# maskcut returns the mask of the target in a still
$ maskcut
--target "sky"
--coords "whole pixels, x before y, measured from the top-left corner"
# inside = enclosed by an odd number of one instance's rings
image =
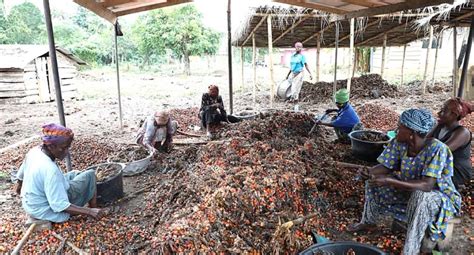
[[[194,3],[198,9],[203,13],[203,22],[208,26],[220,32],[224,32],[227,31],[227,1],[223,0],[194,0]],[[265,0],[232,0],[232,9],[231,13],[232,19],[232,24],[233,28],[239,25],[248,13],[248,7],[254,6],[270,2]],[[50,7],[52,11],[57,10],[67,13],[74,13],[78,5],[71,0],[50,0]],[[28,0],[3,0],[7,13],[11,8],[13,6],[28,1]],[[118,18],[120,19],[132,21],[137,18],[138,14],[133,14]],[[39,10],[43,10],[43,1],[39,0],[29,0],[31,2],[38,6]]]

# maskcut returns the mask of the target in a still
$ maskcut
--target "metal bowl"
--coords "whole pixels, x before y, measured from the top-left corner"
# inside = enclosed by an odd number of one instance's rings
[[[385,133],[373,130],[361,130],[357,131],[354,131],[348,134],[351,141],[351,147],[353,155],[357,158],[366,161],[373,162],[377,162],[378,156],[382,153],[384,149],[384,145],[388,144],[390,141],[390,139]],[[383,136],[387,141],[381,141],[375,142],[363,140],[362,141],[361,136],[368,133],[371,133]]]

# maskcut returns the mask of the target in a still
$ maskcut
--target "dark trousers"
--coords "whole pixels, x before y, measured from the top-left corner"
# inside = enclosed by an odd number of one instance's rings
[[[199,113],[199,118],[201,119],[201,123],[204,128],[207,128],[209,124],[217,124],[221,122],[222,121],[228,121],[231,123],[236,123],[241,121],[240,119],[236,117],[231,115],[227,115],[225,111],[223,109],[219,114],[219,111],[211,109],[207,110],[204,110]]]

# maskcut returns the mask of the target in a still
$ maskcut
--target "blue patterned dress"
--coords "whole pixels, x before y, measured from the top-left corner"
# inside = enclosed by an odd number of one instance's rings
[[[378,162],[389,169],[393,170],[392,174],[394,177],[403,181],[418,180],[425,176],[435,178],[436,182],[433,191],[423,193],[434,193],[436,197],[440,198],[440,206],[434,221],[429,224],[430,235],[433,240],[444,239],[448,221],[453,217],[459,213],[461,205],[461,196],[456,190],[451,179],[453,175],[453,157],[451,152],[448,147],[437,139],[428,139],[425,146],[415,157],[408,157],[408,146],[393,139],[378,158]],[[407,222],[407,208],[409,206],[410,197],[413,193],[392,188],[387,186],[381,187],[372,187],[367,184],[366,195],[366,204],[364,210],[364,216],[362,222],[367,223],[375,224],[375,218],[372,214],[389,215],[401,221]]]

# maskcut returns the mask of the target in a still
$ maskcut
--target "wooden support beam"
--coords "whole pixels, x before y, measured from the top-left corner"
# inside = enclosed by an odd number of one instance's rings
[[[457,76],[458,72],[457,59],[457,30],[456,26],[454,27],[453,28],[453,68],[452,72],[453,72],[452,76],[453,76],[452,80],[453,88],[453,97],[456,97],[457,93],[456,90],[457,92],[456,86],[457,88],[457,80],[458,80]]]
[[[160,3],[147,3],[129,7],[120,7],[112,11],[118,16],[122,16],[134,13],[151,10],[170,6],[180,4],[192,2],[194,0],[168,0],[168,1]]]
[[[384,35],[382,51],[382,57],[381,66],[381,70],[380,74],[383,79],[383,77],[385,68],[386,54],[387,35],[386,32]]]
[[[368,28],[369,27],[373,26],[374,25],[380,23],[380,20],[376,20],[376,21],[371,22],[367,24],[364,28],[360,28],[355,32],[357,33],[361,32]],[[346,39],[350,38],[351,34],[352,33],[348,33],[348,34],[340,38],[339,43],[340,43]],[[333,46],[335,44],[334,42],[330,44],[329,47]]]
[[[245,39],[241,45],[242,46],[244,46],[247,42],[254,34],[256,30],[260,27],[267,18],[268,15],[263,17],[262,18],[257,24],[254,28],[249,34],[246,39]]]
[[[442,39],[442,35],[443,31],[441,31],[437,38],[436,42],[437,42],[435,53],[434,66],[433,66],[432,83],[431,82],[432,86],[435,84],[435,78],[437,62],[438,57],[439,45],[441,43]]]
[[[403,47],[402,66],[401,64],[401,77],[400,86],[403,86],[404,80],[404,67],[405,63],[406,53],[407,44],[406,43]]]
[[[353,75],[354,57],[354,30],[355,22],[354,18],[351,18],[350,23],[350,49],[349,66],[347,82],[347,89],[350,93],[351,86],[351,83]]]
[[[268,47],[269,61],[270,81],[270,94],[271,92],[270,99],[270,105],[271,109],[273,107],[274,95],[274,85],[273,66],[273,62],[272,55],[273,51],[272,36],[272,17],[268,15],[267,19],[268,39]]]
[[[339,26],[340,25],[336,24],[335,35],[335,52],[334,75],[333,92],[333,97],[334,99],[337,89],[337,65],[338,49],[339,43],[338,45],[339,39]]]
[[[317,46],[316,51],[316,75],[315,73],[316,78],[316,82],[319,82],[320,80],[320,35],[318,35],[317,38],[317,43],[316,41]]]
[[[371,16],[383,14],[393,13],[406,10],[416,9],[429,6],[433,6],[442,4],[446,3],[451,4],[455,1],[453,0],[414,0],[410,1],[406,1],[394,4],[390,4],[382,6],[369,8],[364,9],[351,12],[341,15],[340,19],[344,19],[346,20],[351,18]]]
[[[113,12],[102,6],[101,5],[100,3],[96,3],[95,1],[83,0],[74,0],[74,2],[91,11],[113,24],[115,24],[117,19],[117,15],[113,13]]]
[[[361,0],[340,0],[343,2],[355,5],[366,7],[375,7],[382,6],[382,4],[378,3],[374,3],[373,1]]]
[[[256,49],[255,36],[256,35],[252,34],[252,50],[253,50],[252,54],[252,58],[253,62],[252,61],[253,71],[253,104],[255,108],[256,102],[256,84],[257,80],[256,63]]]
[[[442,22],[443,24],[448,23],[448,24],[452,24],[456,25],[456,23],[459,23],[457,22],[463,19],[468,18],[474,15],[474,11],[472,11],[467,13],[466,13],[462,15],[447,21],[448,22]],[[436,21],[434,23],[438,24],[440,23]]]
[[[342,14],[347,13],[347,11],[340,9],[336,7],[316,3],[312,2],[307,2],[299,0],[298,1],[290,0],[274,0],[272,1],[277,2],[292,5],[318,10],[332,13],[337,14]]]
[[[426,90],[427,74],[429,62],[430,51],[432,42],[433,34],[433,28],[434,27],[430,26],[430,31],[427,50],[425,63],[425,67],[423,76],[422,89],[422,94],[425,94]]]
[[[309,37],[303,40],[302,43],[304,44],[315,37],[316,37],[321,34],[325,31],[331,28],[334,24],[335,23],[331,23],[329,24],[325,27],[320,30]]]
[[[376,34],[376,35],[366,39],[363,41],[356,44],[357,46],[361,46],[367,43],[383,36],[385,35],[383,34],[387,34],[402,27],[406,27],[407,25],[408,24],[404,23],[403,24],[395,26],[389,29],[383,33]]]
[[[302,18],[296,22],[282,33],[282,34],[273,40],[273,43],[275,43],[282,38],[288,33],[290,32],[300,24],[304,21],[308,19],[310,17],[304,17]]]

